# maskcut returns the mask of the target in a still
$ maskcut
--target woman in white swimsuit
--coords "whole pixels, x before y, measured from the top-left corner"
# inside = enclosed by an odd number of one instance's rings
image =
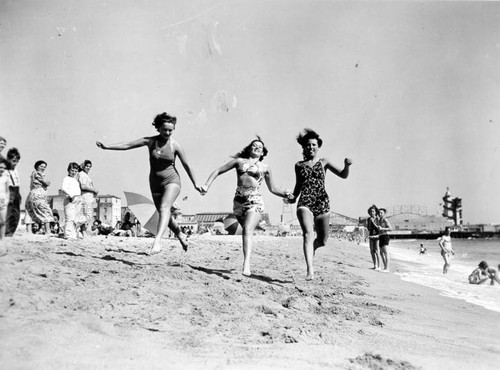
[[[233,211],[243,230],[242,234],[243,250],[244,259],[242,273],[245,276],[251,276],[250,262],[250,258],[252,250],[253,233],[259,222],[264,211],[264,205],[259,188],[264,179],[270,192],[280,197],[287,198],[290,192],[284,191],[275,186],[272,177],[271,170],[267,164],[262,163],[263,158],[267,155],[268,151],[261,139],[258,137],[233,157],[234,159],[224,165],[213,171],[202,188],[206,193],[215,179],[220,175],[225,173],[234,168],[237,174],[237,186],[235,196],[233,202]]]

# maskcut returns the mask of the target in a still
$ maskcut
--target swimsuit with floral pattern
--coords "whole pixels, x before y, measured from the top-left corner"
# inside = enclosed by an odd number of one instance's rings
[[[312,166],[310,166],[304,162],[298,162],[299,172],[299,178],[302,184],[301,193],[300,198],[296,207],[306,207],[311,210],[311,211],[315,217],[330,212],[329,198],[325,188],[325,171],[320,160]]]

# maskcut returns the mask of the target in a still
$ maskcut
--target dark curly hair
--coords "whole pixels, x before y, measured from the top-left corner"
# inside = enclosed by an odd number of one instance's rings
[[[177,120],[177,118],[165,112],[156,115],[152,124],[157,130],[165,123],[171,123],[175,125]]]
[[[10,148],[7,153],[7,158],[8,160],[17,158],[19,161],[21,158],[21,157],[20,153],[17,148],[13,147],[14,148]]]
[[[310,139],[314,139],[317,140],[318,146],[320,149],[323,143],[323,142],[318,133],[317,133],[313,130],[309,128],[305,128],[302,132],[297,135],[296,139],[299,144],[303,149],[303,155],[305,158],[305,148],[307,144]]]
[[[70,162],[67,168],[67,170],[68,172],[73,169],[75,169],[79,171],[80,171],[80,166],[75,162]]]
[[[268,154],[268,150],[265,145],[260,136],[256,135],[257,139],[252,140],[250,143],[239,152],[237,154],[233,155],[233,158],[250,158],[250,154],[252,146],[254,142],[258,142],[262,143],[263,147],[263,153],[259,159],[259,161],[262,161],[264,157]]]
[[[371,216],[370,210],[371,211],[373,209],[374,209],[376,214],[378,214],[378,210],[377,206],[373,204],[373,205],[369,207],[367,211],[368,215],[369,215]]]
[[[36,171],[37,169],[41,164],[45,164],[47,167],[47,162],[46,162],[42,160],[39,160],[35,163],[34,168]]]

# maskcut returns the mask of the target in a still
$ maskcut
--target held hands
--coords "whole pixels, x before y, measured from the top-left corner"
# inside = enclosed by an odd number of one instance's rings
[[[285,197],[284,202],[290,204],[291,204],[295,203],[296,199],[292,192],[289,190],[287,189],[283,192],[285,193]]]
[[[205,185],[201,186],[196,186],[196,188],[200,193],[202,196],[206,195],[208,191],[208,187]]]

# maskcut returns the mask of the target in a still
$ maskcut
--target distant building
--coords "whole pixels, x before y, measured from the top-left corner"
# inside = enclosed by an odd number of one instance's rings
[[[119,197],[112,195],[98,195],[96,199],[95,218],[100,220],[105,223],[114,227],[118,221],[122,219],[121,214],[121,208],[122,201]]]
[[[113,226],[115,225],[117,221],[121,219],[121,198],[111,195],[99,195],[95,200],[93,206],[94,211],[93,214],[94,219],[100,219],[101,221]],[[61,221],[64,222],[64,201],[67,196],[62,190],[59,190],[57,195],[48,195],[48,199],[52,209],[58,213]]]
[[[335,231],[344,229],[347,226],[357,226],[359,225],[359,221],[358,219],[347,216],[337,213],[331,211],[330,214],[330,223],[329,221],[331,231]]]
[[[453,222],[446,218],[441,216],[425,215],[409,212],[400,213],[386,216],[392,227],[390,234],[420,233],[436,233],[441,232],[448,226],[453,226]],[[360,220],[360,224],[366,226],[367,217],[362,217]]]

